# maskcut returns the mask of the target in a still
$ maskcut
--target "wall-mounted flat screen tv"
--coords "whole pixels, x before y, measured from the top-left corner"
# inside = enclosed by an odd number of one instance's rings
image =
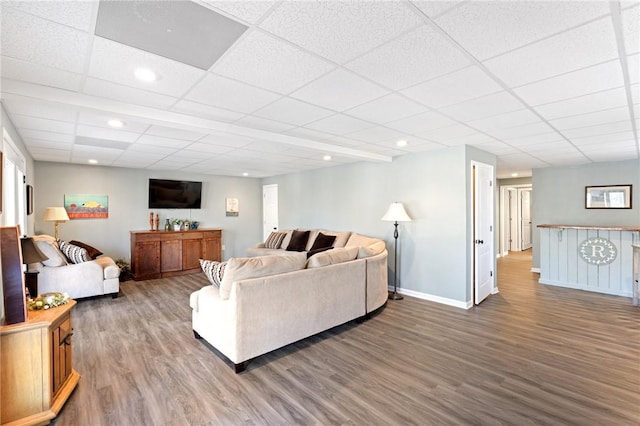
[[[202,182],[169,180],[163,179],[149,179],[149,189],[148,208],[155,208],[180,209],[201,209],[201,200]]]

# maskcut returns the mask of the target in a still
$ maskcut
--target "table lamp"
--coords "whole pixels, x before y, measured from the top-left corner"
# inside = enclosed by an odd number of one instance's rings
[[[23,237],[20,241],[22,253],[23,264],[29,265],[28,264],[41,262],[48,259],[38,248],[32,237]],[[38,292],[38,288],[37,281],[39,271],[26,271],[25,273],[25,284],[29,292],[30,297],[36,297]]]
[[[58,227],[59,223],[63,223],[69,221],[69,218],[66,211],[64,207],[47,207],[45,211],[44,217],[44,221],[51,222],[55,222],[55,226],[54,235],[55,239],[58,240]]]

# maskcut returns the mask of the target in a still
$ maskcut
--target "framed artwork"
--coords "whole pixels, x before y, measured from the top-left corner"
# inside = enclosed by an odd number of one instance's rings
[[[70,219],[93,219],[95,218],[104,219],[108,218],[108,195],[95,195],[73,194],[64,196],[64,207]]]
[[[33,189],[32,185],[26,185],[26,205],[27,215],[32,215],[33,213],[33,204],[34,206],[33,200]]]
[[[239,216],[239,207],[238,205],[239,203],[237,198],[226,198],[226,216],[234,217]]]
[[[610,186],[585,186],[585,209],[632,209],[632,185],[614,185]]]

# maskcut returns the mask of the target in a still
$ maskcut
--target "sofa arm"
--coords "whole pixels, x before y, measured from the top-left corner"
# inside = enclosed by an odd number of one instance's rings
[[[261,243],[256,243],[254,246],[254,248],[264,248],[266,247],[264,242],[259,242]]]
[[[102,267],[104,279],[119,278],[120,274],[120,269],[115,263],[112,258],[108,257],[101,257],[96,259],[92,262],[94,262]]]

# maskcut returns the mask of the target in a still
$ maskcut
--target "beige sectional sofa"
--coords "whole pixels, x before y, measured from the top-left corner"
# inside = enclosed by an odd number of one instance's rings
[[[224,355],[234,364],[236,372],[243,371],[248,361],[255,357],[352,320],[369,318],[370,313],[385,305],[388,295],[387,272],[387,252],[384,241],[353,233],[342,233],[343,240],[336,239],[337,247],[314,255],[307,259],[306,252],[259,250],[265,247],[254,247],[248,251],[255,257],[229,259],[219,289],[211,284],[191,294],[192,326],[196,338],[203,338]]]

